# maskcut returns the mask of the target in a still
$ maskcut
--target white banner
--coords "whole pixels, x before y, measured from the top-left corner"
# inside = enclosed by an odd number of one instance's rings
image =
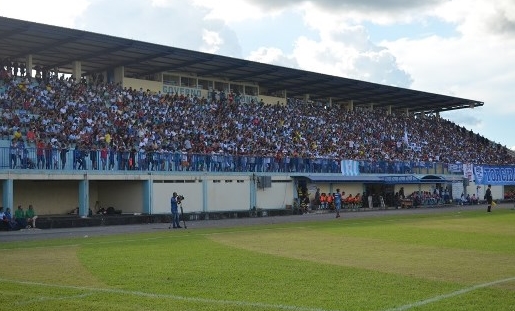
[[[355,176],[359,175],[359,163],[358,161],[350,160],[342,160],[341,163],[341,171],[343,176]]]
[[[474,178],[473,177],[473,164],[463,164],[463,168],[464,178],[467,178],[469,182],[472,182]]]

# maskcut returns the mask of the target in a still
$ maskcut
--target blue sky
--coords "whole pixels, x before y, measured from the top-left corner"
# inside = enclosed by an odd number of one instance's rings
[[[19,3],[11,1],[2,4],[0,15],[8,17],[89,31],[138,40],[301,69],[355,79],[483,101],[484,107],[444,113],[441,116],[510,148],[515,148],[515,105],[514,101],[515,67],[515,3],[511,0],[327,0],[310,1],[288,0],[194,0],[190,1],[170,0],[49,0],[45,1],[25,0],[21,10]]]

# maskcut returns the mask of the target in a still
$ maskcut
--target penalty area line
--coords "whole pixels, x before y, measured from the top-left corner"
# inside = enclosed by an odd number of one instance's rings
[[[0,278],[0,283],[6,283],[36,286],[51,288],[58,288],[92,292],[103,293],[109,293],[143,297],[150,298],[161,298],[177,300],[189,302],[210,304],[229,305],[243,307],[252,307],[264,310],[281,310],[304,311],[338,311],[340,310],[331,309],[315,308],[278,304],[269,304],[265,303],[230,300],[223,300],[206,298],[179,296],[180,295],[162,294],[150,293],[138,291],[104,288],[97,288],[67,285],[52,284],[28,281],[9,280],[9,279]]]
[[[445,299],[452,298],[472,291],[483,288],[493,286],[499,284],[508,282],[515,281],[515,277],[508,278],[481,284],[479,284],[466,288],[446,294],[441,295],[437,296],[427,299],[412,303],[397,307],[398,308],[392,308],[384,311],[401,311],[408,310],[412,308],[422,306],[433,303],[441,301]]]

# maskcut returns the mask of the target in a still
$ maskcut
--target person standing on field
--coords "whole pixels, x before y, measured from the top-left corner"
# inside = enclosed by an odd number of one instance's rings
[[[334,201],[336,213],[336,218],[339,218],[340,216],[340,212],[342,200],[342,196],[340,192],[340,189],[336,189],[336,193],[334,195]]]
[[[486,200],[488,205],[487,210],[487,212],[491,212],[491,208],[493,199],[491,189],[491,185],[488,185],[488,187],[485,193],[484,199],[485,198]]]
[[[181,228],[181,226],[179,224],[179,217],[178,204],[177,193],[173,191],[173,195],[171,199],[171,216],[172,214],[171,220],[171,224],[169,227],[169,229],[174,228]]]

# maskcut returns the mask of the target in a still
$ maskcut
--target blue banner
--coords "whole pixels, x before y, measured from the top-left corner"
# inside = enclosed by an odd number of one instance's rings
[[[489,184],[494,185],[515,185],[515,166],[503,166],[481,165],[474,165],[473,169],[475,181],[476,184],[487,185]]]

